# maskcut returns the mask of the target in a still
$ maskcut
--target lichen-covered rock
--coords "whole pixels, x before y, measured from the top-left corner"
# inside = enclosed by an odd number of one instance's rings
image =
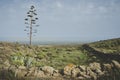
[[[68,65],[64,67],[64,74],[67,75],[71,75],[71,73],[72,69],[76,67],[76,65],[72,64],[68,64]]]

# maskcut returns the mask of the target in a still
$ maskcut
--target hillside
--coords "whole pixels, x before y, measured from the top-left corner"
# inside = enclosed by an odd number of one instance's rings
[[[91,43],[90,46],[99,51],[104,52],[102,53],[107,53],[120,54],[120,38],[117,38],[115,39],[104,40],[100,41]]]
[[[25,59],[27,56],[27,58],[32,60],[31,66],[41,66],[48,65],[56,68],[59,69],[63,68],[64,66],[70,63],[77,64],[75,65],[85,64],[89,62],[89,56],[85,53],[82,51],[81,46],[82,45],[67,45],[63,46],[65,45],[51,46],[53,45],[45,46],[32,46],[19,44],[13,43],[0,43],[1,59],[3,60],[0,62],[5,62],[6,60],[10,62],[11,63],[21,63],[22,65],[26,65],[26,63],[24,63],[20,62],[21,59]],[[14,61],[18,61],[19,62],[14,62]]]
[[[92,65],[97,65],[100,69],[101,72],[100,72],[99,76],[102,75],[102,70],[106,70],[107,69],[103,69],[101,70],[101,66],[103,66],[107,64],[114,68],[115,67],[110,65],[113,64],[118,64],[120,67],[120,38],[116,38],[118,39],[114,39],[108,40],[100,41],[92,43],[80,45],[53,45],[45,46],[35,45],[31,46],[23,44],[15,43],[0,42],[0,71],[1,69],[0,75],[0,79],[3,79],[4,76],[5,75],[8,75],[9,76],[5,78],[8,80],[15,80],[19,78],[23,80],[23,79],[27,78],[27,80],[30,80],[28,74],[34,74],[35,76],[35,72],[30,72],[28,71],[34,70],[38,72],[41,71],[40,74],[41,76],[41,73],[46,76],[44,68],[46,69],[46,66],[49,66],[50,70],[54,68],[55,70],[55,72],[59,73],[60,77],[59,75],[60,80],[62,76],[62,80],[69,78],[72,74],[67,72],[64,71],[67,69],[65,69],[67,65],[74,67],[76,71],[77,66],[81,65],[86,69],[82,70],[84,71],[88,68],[90,68],[90,70],[94,67],[88,67]],[[86,72],[86,76],[82,76],[84,80],[85,79],[93,79],[91,80],[98,78],[96,74],[98,73],[94,73],[94,75],[95,76],[89,75]],[[117,68],[118,72],[112,70],[110,71],[114,71],[115,75],[114,73],[115,80],[118,78],[120,79],[118,76],[120,74],[119,70],[120,71],[119,67]],[[21,68],[24,69],[23,74],[22,72],[20,73],[25,75],[23,75],[17,74],[17,72],[16,72],[18,69],[18,72],[22,71]],[[108,75],[107,76],[108,78],[108,76],[112,79],[111,80],[114,78],[109,76],[113,75],[114,74],[112,73]],[[7,70],[5,74],[4,75],[2,73],[3,70]],[[54,74],[47,76],[47,77],[51,78],[53,75]],[[69,71],[73,70],[70,68],[68,68],[68,71]],[[49,80],[53,80],[51,79],[46,79]],[[105,75],[102,76],[105,76],[104,78],[106,77]],[[97,66],[96,69],[97,71]],[[78,69],[77,72],[79,71]],[[79,76],[81,77],[80,74]],[[86,66],[87,68],[85,68]],[[14,71],[15,69],[16,71]],[[94,70],[92,71],[94,72]],[[17,75],[17,77],[15,76]],[[34,75],[33,77],[35,77]],[[44,80],[43,78],[42,80]],[[87,77],[88,76],[90,77]]]

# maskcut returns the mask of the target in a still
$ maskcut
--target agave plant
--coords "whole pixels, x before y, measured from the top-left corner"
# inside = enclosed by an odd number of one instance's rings
[[[27,56],[26,56],[24,61],[24,65],[28,68],[32,66],[32,63],[34,58]]]

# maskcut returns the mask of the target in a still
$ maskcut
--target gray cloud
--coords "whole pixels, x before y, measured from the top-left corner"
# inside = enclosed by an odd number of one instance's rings
[[[99,35],[99,39],[103,39],[104,38],[103,36],[104,34],[105,38],[114,37],[119,37],[119,30],[118,30],[120,25],[119,20],[120,22],[120,1],[118,0],[35,0],[37,1],[29,0],[14,0],[12,1],[7,3],[7,1],[5,1],[1,2],[5,5],[0,5],[0,10],[2,10],[2,12],[0,14],[1,27],[0,34],[3,34],[0,36],[22,36],[22,37],[26,36],[23,30],[25,26],[24,23],[24,19],[28,10],[30,6],[31,5],[35,5],[37,9],[39,20],[40,27],[39,30],[38,37],[49,37],[54,38],[59,37],[63,37],[63,39],[69,37],[76,37],[76,39],[80,39],[79,40],[84,37],[88,39],[91,39],[91,36],[93,39],[97,39]],[[109,28],[109,32],[108,30]]]

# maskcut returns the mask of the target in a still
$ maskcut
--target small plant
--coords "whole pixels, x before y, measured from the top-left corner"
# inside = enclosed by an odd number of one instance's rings
[[[37,56],[39,59],[43,59],[46,58],[46,54],[42,52],[37,55]]]
[[[23,56],[19,54],[14,54],[16,55],[11,55],[11,63],[17,67],[18,67],[22,65],[24,65],[24,56]]]
[[[32,66],[32,63],[34,58],[27,56],[26,56],[24,61],[24,65],[28,68]]]

